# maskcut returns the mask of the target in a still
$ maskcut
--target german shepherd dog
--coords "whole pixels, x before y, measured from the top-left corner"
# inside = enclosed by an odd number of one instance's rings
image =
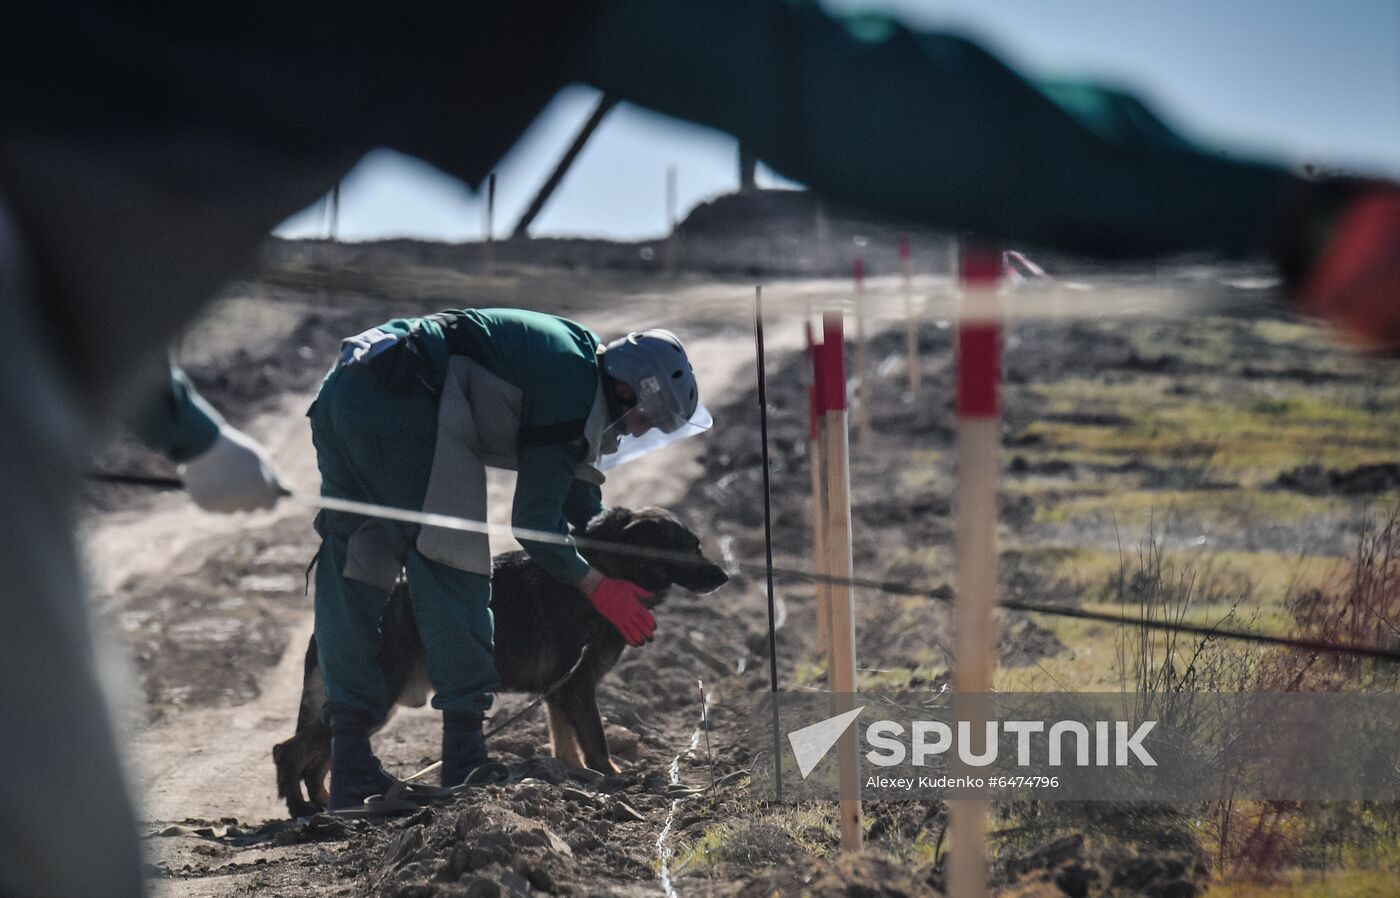
[[[491,606],[495,624],[495,660],[502,690],[541,694],[564,678],[577,662],[577,670],[545,701],[552,753],[566,764],[612,774],[618,769],[610,757],[595,693],[598,683],[616,664],[626,646],[623,636],[593,608],[585,596],[572,586],[558,582],[520,551],[497,555],[493,561]],[[667,510],[650,506],[636,511],[614,507],[591,520],[581,535],[589,539],[668,552],[694,559],[685,563],[588,549],[581,553],[595,569],[610,577],[628,580],[655,594],[647,606],[656,607],[673,584],[703,595],[727,583],[727,573],[703,555],[698,537]],[[303,692],[294,736],[273,748],[279,793],[294,818],[323,811],[328,799],[327,780],[332,732],[322,716],[324,690],[314,635],[305,656]],[[423,652],[406,583],[399,582],[381,615],[381,646],[378,658],[393,704],[421,708],[428,696]]]

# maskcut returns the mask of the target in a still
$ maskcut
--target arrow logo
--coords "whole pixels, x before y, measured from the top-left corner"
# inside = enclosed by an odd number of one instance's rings
[[[851,725],[863,710],[865,706],[861,706],[855,709],[788,733],[788,738],[796,759],[801,777],[805,780],[810,772],[816,767],[837,741]]]

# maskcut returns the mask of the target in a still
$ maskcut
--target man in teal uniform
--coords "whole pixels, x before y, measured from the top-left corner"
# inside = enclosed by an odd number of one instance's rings
[[[344,341],[341,357],[309,411],[324,495],[486,520],[485,466],[517,470],[512,527],[567,535],[603,509],[597,463],[623,433],[637,436],[654,426],[671,433],[688,427],[700,407],[696,382],[680,342],[666,330],[641,331],[603,346],[593,332],[565,318],[513,309],[481,309],[394,320]],[[498,682],[493,662],[489,543],[484,535],[431,527],[411,529],[394,522],[328,511],[317,519],[323,542],[316,577],[316,636],[332,734],[331,810],[357,805],[393,784],[370,749],[369,733],[384,717],[390,703],[377,662],[379,614],[401,570],[407,578],[438,708],[444,712],[442,783],[456,786],[487,759],[481,724]],[[521,539],[526,552],[554,578],[577,587],[634,646],[651,636],[655,622],[640,600],[648,594],[638,586],[593,571],[572,545]]]

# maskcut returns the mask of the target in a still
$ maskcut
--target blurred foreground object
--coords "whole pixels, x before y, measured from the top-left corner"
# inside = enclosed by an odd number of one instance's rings
[[[274,468],[261,445],[246,434],[226,424],[220,430],[215,442],[205,452],[180,466],[179,473],[192,500],[205,510],[224,513],[272,508],[283,491]]]
[[[1303,304],[1383,347],[1397,337],[1396,213],[1390,199],[1333,207],[1305,202],[1298,216],[1284,200],[1308,184],[1278,165],[1229,159],[1180,139],[1134,98],[1108,89],[1035,86],[976,45],[955,36],[916,33],[888,20],[838,21],[811,4],[766,0],[606,0],[496,4],[351,1],[336,5],[255,0],[233,7],[56,0],[40,4],[0,4],[0,31],[10,38],[0,60],[0,197],[14,223],[0,230],[0,311],[8,325],[0,412],[20,439],[0,441],[0,541],[8,554],[4,601],[13,633],[0,652],[0,702],[22,725],[1,727],[0,894],[133,896],[140,893],[138,836],[96,679],[74,544],[74,500],[84,449],[127,410],[137,376],[280,221],[328,192],[368,151],[380,146],[404,151],[478,187],[558,90],[579,81],[630,102],[728,132],[774,169],[834,200],[956,232],[972,231],[1002,242],[1120,259],[1204,250],[1235,258],[1269,250],[1282,268],[1296,261],[1276,248],[1306,245],[1320,231],[1325,249],[1297,255]]]

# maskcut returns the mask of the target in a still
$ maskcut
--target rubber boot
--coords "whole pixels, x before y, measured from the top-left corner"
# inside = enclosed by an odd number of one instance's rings
[[[483,729],[483,715],[474,712],[444,711],[441,782],[444,787],[454,787],[463,784],[469,774],[489,761]]]
[[[330,789],[328,809],[332,811],[361,806],[370,795],[384,794],[397,781],[383,769],[381,763],[371,750],[369,735],[370,723],[366,715],[336,714],[331,717],[332,735]]]

